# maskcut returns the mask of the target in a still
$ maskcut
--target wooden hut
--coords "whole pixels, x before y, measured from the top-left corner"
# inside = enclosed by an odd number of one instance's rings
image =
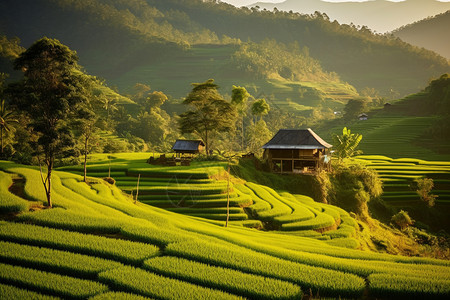
[[[264,156],[268,161],[272,172],[283,173],[316,174],[320,169],[328,168],[330,160],[330,154],[329,149],[333,146],[326,142],[310,129],[295,130],[281,129],[270,141],[263,146],[264,152]]]
[[[368,115],[365,113],[361,113],[363,114],[358,115],[358,119],[362,121],[368,120]]]
[[[184,155],[191,156],[195,154],[197,154],[203,151],[205,146],[204,142],[201,140],[187,140],[177,139],[172,148],[172,150],[176,153],[176,157],[179,158],[183,157]]]

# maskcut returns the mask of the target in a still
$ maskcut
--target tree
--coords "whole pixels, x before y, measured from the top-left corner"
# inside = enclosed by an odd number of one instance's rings
[[[232,91],[232,96],[231,103],[236,106],[238,114],[241,116],[241,125],[240,123],[241,131],[241,148],[243,151],[244,147],[244,117],[246,116],[247,104],[248,98],[251,96],[244,87],[234,86],[233,84]]]
[[[7,109],[6,106],[4,95],[4,84],[6,77],[7,79],[7,74],[3,73],[0,73],[0,113],[0,151],[1,155],[3,155],[4,145],[4,131],[9,132],[11,123],[18,123],[18,121],[15,117],[14,112]]]
[[[268,128],[266,123],[263,119],[259,120],[255,123],[252,122],[248,127],[247,132],[247,141],[249,149],[252,152],[261,152],[261,146],[266,142],[272,137],[272,134]]]
[[[352,120],[357,118],[359,114],[363,113],[367,108],[367,103],[365,100],[361,99],[352,99],[347,102],[347,103],[344,108],[344,118],[347,120]]]
[[[351,133],[351,130],[344,127],[342,135],[337,135],[333,136],[334,148],[335,153],[339,160],[361,154],[363,152],[356,149],[362,139],[362,135],[358,134]]]
[[[414,220],[412,220],[408,213],[408,212],[401,210],[398,213],[392,216],[391,221],[395,224],[402,230],[406,229],[409,226],[414,224]]]
[[[32,128],[40,135],[37,141],[38,159],[39,154],[43,154],[43,161],[47,167],[47,175],[45,179],[41,171],[41,177],[47,197],[48,206],[52,208],[51,191],[51,181],[55,158],[66,154],[74,148],[74,138],[68,126],[69,122],[74,119],[80,105],[86,101],[85,84],[86,76],[82,76],[76,53],[55,39],[50,39],[45,37],[37,41],[18,57],[14,62],[14,67],[23,71],[24,77],[22,81],[13,85],[11,89],[15,105],[30,116]]]
[[[162,106],[168,99],[168,97],[162,92],[158,91],[154,91],[154,92],[148,94],[145,104],[145,110],[148,111],[152,108],[158,108]]]
[[[266,103],[265,99],[258,99],[252,104],[251,111],[254,116],[259,116],[261,120],[262,118],[263,115],[267,115],[270,110],[270,108],[269,104]]]
[[[424,201],[429,207],[433,207],[435,204],[435,199],[439,196],[431,194],[430,193],[434,186],[434,183],[432,178],[420,178],[415,180],[415,181],[417,185],[417,189],[416,191],[422,201]]]
[[[210,145],[213,137],[216,132],[225,132],[230,131],[233,127],[236,116],[235,108],[220,95],[217,91],[218,87],[212,78],[203,83],[193,83],[193,88],[183,102],[184,105],[189,105],[191,109],[180,115],[179,124],[180,131],[183,133],[194,133],[204,140],[207,155],[209,155]]]

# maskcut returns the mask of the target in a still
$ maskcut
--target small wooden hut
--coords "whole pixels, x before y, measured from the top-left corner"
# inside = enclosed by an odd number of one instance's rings
[[[362,121],[368,120],[368,115],[365,113],[361,113],[363,114],[358,115],[358,119]]]
[[[284,129],[279,130],[277,134],[267,143],[263,146],[264,152],[264,156],[268,161],[272,172],[281,173],[315,174],[323,168],[328,168],[330,160],[330,153],[329,149],[333,146],[326,142],[309,128],[296,130]]]
[[[172,150],[176,153],[176,157],[179,158],[183,157],[184,155],[189,156],[189,157],[202,152],[204,150],[205,146],[204,142],[201,140],[187,140],[177,139],[172,148]]]

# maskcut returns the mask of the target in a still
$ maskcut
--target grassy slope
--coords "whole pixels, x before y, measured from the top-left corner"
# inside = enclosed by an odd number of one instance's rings
[[[54,181],[54,208],[20,213],[15,218],[16,223],[0,222],[0,240],[4,241],[0,250],[0,255],[7,264],[3,266],[0,275],[3,289],[11,299],[27,293],[24,289],[51,296],[80,297],[79,292],[70,287],[84,285],[83,297],[89,296],[126,298],[125,293],[165,299],[196,298],[231,298],[237,295],[259,298],[286,299],[299,298],[299,287],[306,292],[311,288],[314,293],[320,290],[320,295],[356,297],[361,297],[365,291],[374,296],[397,294],[404,297],[414,294],[430,298],[449,296],[449,264],[445,261],[422,258],[409,258],[341,248],[329,245],[322,241],[291,234],[287,235],[276,232],[263,232],[232,225],[226,229],[213,222],[181,215],[138,203],[134,204],[116,189],[99,182],[90,187],[80,182],[80,176],[56,171]],[[19,174],[26,179],[25,190],[26,197],[44,202],[43,194],[38,187],[41,182],[37,170],[9,163],[2,163],[0,168],[9,173]],[[133,254],[122,248],[126,246],[135,249],[142,247],[154,247],[146,251],[138,251]],[[95,268],[85,270],[81,267],[91,260],[96,261]],[[390,276],[394,276],[399,283],[394,286],[387,286]],[[366,287],[363,279],[371,275],[373,286]],[[155,245],[163,255],[156,260],[151,258],[155,255]],[[35,247],[28,252],[17,251],[26,245]],[[117,158],[124,162],[131,157],[127,154]],[[434,285],[432,289],[421,283],[426,280]],[[151,280],[155,285],[143,285],[146,280]],[[54,259],[45,259],[50,250]],[[44,285],[44,280],[51,280],[52,284]],[[126,237],[126,240],[118,240],[113,237]],[[35,227],[21,222],[40,225]],[[3,186],[1,192],[9,194]],[[114,243],[124,244],[114,247]],[[231,293],[225,294],[217,289]],[[220,267],[227,269],[221,272]],[[76,232],[84,232],[84,236]]]
[[[450,140],[441,139],[437,142],[427,135],[427,131],[441,116],[428,112],[424,105],[427,95],[422,93],[417,93],[404,98],[397,102],[393,102],[391,106],[375,110],[368,112],[369,119],[365,121],[353,120],[355,121],[344,121],[344,119],[340,119],[325,123],[316,131],[323,139],[331,141],[333,135],[341,134],[343,127],[351,128],[352,132],[362,134],[363,138],[359,147],[365,155],[383,155],[394,158],[401,158],[408,157],[428,160],[445,161],[450,160]]]

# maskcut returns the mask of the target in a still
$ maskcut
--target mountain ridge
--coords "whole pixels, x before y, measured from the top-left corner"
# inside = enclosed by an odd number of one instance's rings
[[[450,9],[450,3],[433,0],[409,0],[398,2],[392,2],[384,0],[377,0],[362,2],[328,2],[320,0],[306,0],[299,1],[292,0],[288,0],[279,3],[257,2],[246,7],[253,7],[258,6],[263,9],[273,10],[275,7],[280,10],[299,12],[306,14],[312,14],[316,11],[327,14],[332,20],[336,19],[340,23],[350,24],[351,23],[362,26],[367,26],[371,29],[377,32],[389,32],[399,27],[443,12]]]

